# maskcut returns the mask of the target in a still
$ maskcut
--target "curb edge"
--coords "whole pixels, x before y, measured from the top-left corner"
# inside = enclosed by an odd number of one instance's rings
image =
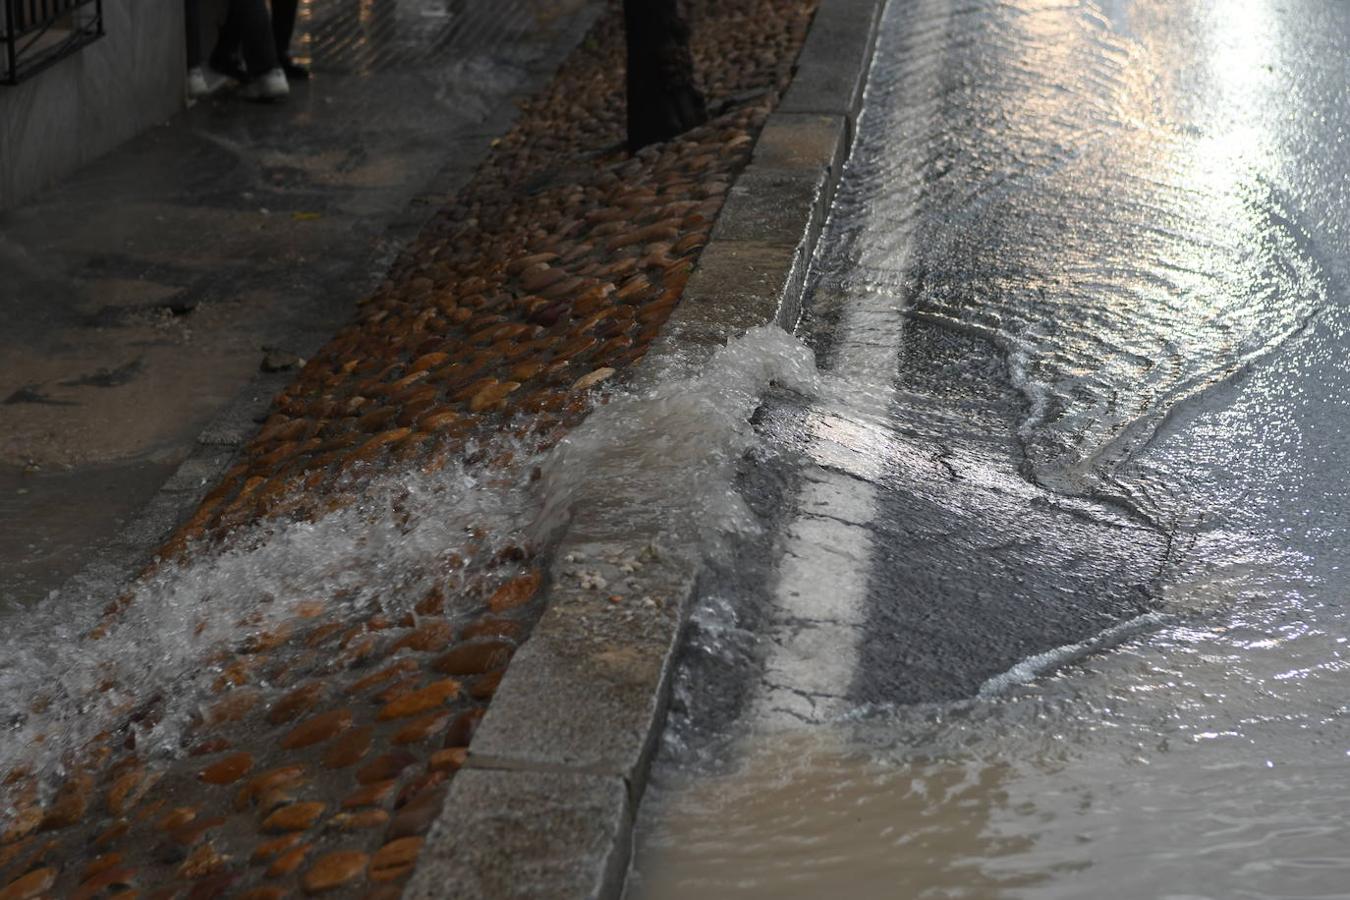
[[[640,508],[643,498],[583,497],[555,550],[544,615],[510,666],[424,846],[404,899],[521,897],[614,898],[621,896],[631,856],[634,822],[666,713],[674,666],[702,565],[696,545],[656,548],[663,535],[653,526],[617,530],[603,520],[616,504]],[[885,0],[821,0],[796,64],[794,78],[760,133],[750,164],[736,180],[680,302],[633,377],[645,389],[694,372],[720,347],[753,326],[776,324],[790,332],[800,315],[805,276],[852,145]],[[610,584],[624,579],[634,559],[649,553],[630,594],[652,600],[617,613],[603,593],[587,586],[597,574]],[[564,560],[585,560],[587,580],[561,565]]]

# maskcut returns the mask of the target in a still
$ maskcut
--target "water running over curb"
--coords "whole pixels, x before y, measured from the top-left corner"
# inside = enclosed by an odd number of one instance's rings
[[[659,498],[670,538],[697,536],[711,554],[730,536],[757,527],[730,484],[735,465],[757,438],[748,420],[770,382],[812,392],[820,386],[811,351],[779,329],[762,327],[718,350],[700,373],[659,385],[644,393],[615,394],[546,455],[528,454],[521,447],[510,465],[517,473],[537,466],[543,475],[529,491],[516,487],[529,479],[491,469],[471,471],[454,462],[435,472],[409,471],[353,485],[354,501],[313,521],[266,520],[235,532],[217,547],[198,547],[183,563],[163,564],[130,588],[129,602],[97,641],[86,636],[104,620],[103,611],[58,592],[13,621],[0,643],[0,720],[6,723],[0,771],[36,774],[45,798],[74,767],[91,742],[112,732],[153,759],[177,757],[238,651],[321,616],[330,623],[360,620],[376,608],[392,620],[411,614],[417,601],[436,588],[447,596],[446,616],[468,615],[484,591],[465,591],[477,580],[499,585],[520,570],[492,555],[505,545],[547,549],[566,526],[575,503],[620,494]],[[137,713],[149,702],[162,704],[156,715],[143,719]]]

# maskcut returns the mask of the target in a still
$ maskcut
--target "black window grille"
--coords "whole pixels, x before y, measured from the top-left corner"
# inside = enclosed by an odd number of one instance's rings
[[[14,85],[104,35],[103,0],[0,0],[0,83]]]

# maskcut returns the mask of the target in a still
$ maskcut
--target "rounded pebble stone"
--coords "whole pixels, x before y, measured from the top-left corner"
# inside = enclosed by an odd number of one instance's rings
[[[129,887],[135,882],[136,869],[129,867],[119,867],[105,870],[81,882],[71,896],[70,900],[89,900],[102,894],[108,887]]]
[[[431,710],[458,696],[460,691],[460,683],[453,679],[444,679],[403,695],[387,703],[377,714],[377,719],[383,721],[404,718]]]
[[[461,768],[467,759],[468,747],[452,747],[435,751],[428,760],[428,769],[432,771],[456,771]]]
[[[468,692],[473,699],[481,701],[490,701],[498,689],[505,671],[499,670],[492,672],[486,673],[473,679]]]
[[[467,642],[454,647],[432,663],[432,668],[446,675],[461,676],[479,675],[506,666],[515,650],[515,644],[509,640],[497,639]]]
[[[196,808],[184,806],[172,809],[158,821],[157,826],[161,831],[171,832],[188,824],[196,818]]]
[[[268,860],[293,847],[302,839],[302,834],[298,832],[292,832],[264,842],[256,846],[251,856],[252,861],[257,862]]]
[[[494,612],[500,612],[521,606],[533,599],[540,586],[542,578],[540,572],[536,570],[509,581],[497,589],[489,600],[489,608]]]
[[[262,829],[268,832],[278,832],[301,831],[308,829],[316,822],[326,808],[326,803],[312,801],[289,804],[274,811],[263,820]]]
[[[371,747],[374,731],[374,726],[365,725],[350,730],[341,736],[330,745],[324,755],[322,762],[325,767],[331,769],[345,768],[354,764],[364,757]]]
[[[82,774],[71,778],[58,790],[53,800],[40,821],[39,830],[45,831],[66,828],[81,821],[88,807],[90,794],[92,789],[92,779]]]
[[[478,620],[465,627],[461,633],[461,638],[467,640],[480,637],[504,637],[519,640],[523,635],[526,629],[524,624],[513,619],[509,619],[490,616]]]
[[[304,778],[304,767],[297,765],[288,765],[269,770],[256,776],[241,788],[236,798],[235,808],[241,810],[257,802],[265,795],[273,790],[298,783]]]
[[[119,866],[123,859],[123,855],[117,851],[96,856],[86,864],[81,876],[81,880],[86,880],[102,871]]]
[[[354,811],[339,813],[329,820],[325,827],[340,831],[352,831],[383,826],[390,820],[390,813],[382,808],[367,808]]]
[[[312,844],[301,844],[277,856],[269,866],[267,870],[268,876],[275,878],[290,874],[299,868],[312,848]]]
[[[227,785],[236,781],[251,769],[253,764],[253,754],[246,752],[240,752],[227,757],[203,769],[198,776],[200,780],[209,784],[218,785]]]
[[[433,619],[424,622],[407,634],[402,636],[391,645],[389,652],[392,654],[406,648],[419,652],[432,652],[444,648],[451,640],[453,633],[453,627],[449,621],[444,619]]]
[[[357,781],[363,785],[395,778],[405,769],[417,762],[416,757],[405,751],[393,751],[374,758],[357,772]]]
[[[336,889],[353,881],[364,873],[369,861],[368,854],[358,851],[339,851],[329,853],[317,859],[302,877],[301,886],[307,894],[316,894]]]
[[[391,780],[375,782],[362,786],[344,798],[341,804],[343,808],[348,809],[366,806],[376,806],[384,802],[392,793],[397,781]]]
[[[391,738],[391,742],[395,745],[404,745],[416,743],[426,740],[440,732],[450,720],[449,712],[438,712],[416,719],[395,733]]]
[[[11,882],[0,892],[0,900],[28,900],[39,896],[49,890],[55,882],[58,872],[54,867],[45,867],[34,870]]]
[[[448,787],[442,786],[422,792],[399,811],[390,822],[388,834],[391,838],[420,835],[424,833],[439,814],[443,806]]]
[[[353,719],[351,711],[345,707],[316,715],[299,724],[282,739],[281,746],[286,749],[298,749],[328,740],[348,728],[352,723]]]
[[[267,712],[267,721],[273,725],[281,725],[293,720],[317,704],[323,693],[323,686],[318,683],[311,683],[293,690],[278,700]]]
[[[109,812],[114,816],[120,816],[134,799],[133,792],[139,787],[145,776],[144,769],[137,768],[119,775],[108,789],[105,803]]]
[[[417,836],[411,836],[393,840],[383,846],[372,856],[371,863],[372,873],[378,870],[408,865],[415,861],[424,842],[424,838]]]
[[[369,877],[374,882],[389,882],[398,880],[406,876],[411,873],[413,867],[410,863],[409,865],[390,867],[378,870],[371,870]]]

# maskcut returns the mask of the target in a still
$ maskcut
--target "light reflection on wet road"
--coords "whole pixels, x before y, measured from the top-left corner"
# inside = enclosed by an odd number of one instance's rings
[[[1106,0],[1090,2],[891,0],[869,88],[867,113],[826,236],[801,334],[845,385],[823,401],[772,397],[759,418],[765,447],[743,478],[744,493],[769,527],[755,546],[712,580],[696,620],[654,789],[645,807],[633,897],[1198,897],[1350,897],[1350,704],[1346,700],[1348,485],[1346,481],[1350,238],[1350,5],[1312,0]],[[1132,621],[1146,628],[1113,632],[1110,649],[1093,638]]]
[[[292,45],[297,58],[323,72],[348,72],[364,74],[382,70],[412,68],[472,56],[490,48],[506,56],[511,55],[510,34],[565,15],[565,10],[546,7],[528,0],[499,0],[488,7],[463,0],[301,0],[298,8],[297,32]]]

